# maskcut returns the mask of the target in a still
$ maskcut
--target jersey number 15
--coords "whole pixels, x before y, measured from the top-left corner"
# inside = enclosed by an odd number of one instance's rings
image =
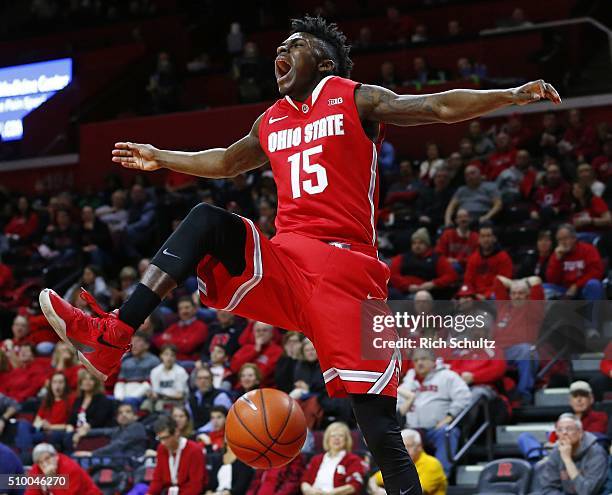
[[[322,145],[319,145],[294,154],[288,157],[291,167],[291,183],[293,199],[301,197],[302,191],[312,195],[318,194],[324,191],[328,184],[327,174],[325,168],[321,165],[317,163],[311,163],[310,160],[313,155],[322,153]],[[300,172],[301,168],[306,174],[316,174],[316,182],[314,185],[312,179],[307,179],[300,182]]]

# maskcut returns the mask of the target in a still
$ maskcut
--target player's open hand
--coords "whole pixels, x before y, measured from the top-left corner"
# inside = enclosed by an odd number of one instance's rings
[[[140,144],[128,142],[119,142],[115,144],[115,148],[112,152],[112,161],[119,164],[124,167],[146,171],[154,171],[161,168],[155,157],[158,149],[148,144]]]
[[[523,105],[547,99],[556,104],[561,103],[561,99],[558,93],[552,85],[542,80],[537,80],[525,84],[512,90],[513,91],[514,103],[518,105]]]

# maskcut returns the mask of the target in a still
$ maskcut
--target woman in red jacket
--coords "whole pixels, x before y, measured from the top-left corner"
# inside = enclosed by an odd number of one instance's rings
[[[350,452],[352,448],[352,439],[350,431],[345,423],[335,422],[329,425],[324,433],[323,446],[326,454],[320,454],[313,457],[310,462],[302,479],[301,490],[303,495],[316,495],[322,493],[333,493],[337,495],[348,495],[361,493],[365,468],[364,463],[360,457]]]
[[[572,223],[579,233],[578,236],[580,240],[592,243],[597,238],[605,231],[612,227],[612,216],[605,201],[592,193],[591,189],[576,181],[573,185],[572,193],[574,198],[573,207]]]

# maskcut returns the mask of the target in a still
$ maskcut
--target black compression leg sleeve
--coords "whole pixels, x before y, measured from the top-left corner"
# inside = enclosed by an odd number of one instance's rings
[[[237,216],[217,207],[202,203],[193,208],[152,259],[152,263],[171,276],[176,283],[180,284],[190,275],[194,273],[199,262],[205,255],[211,255],[222,263],[231,275],[239,275],[244,271],[246,264],[244,253],[246,238],[246,230],[243,220]]]
[[[376,463],[381,470],[387,495],[422,495],[422,490],[416,469],[404,445],[396,415],[396,399],[388,396],[369,394],[352,394],[351,398],[356,419]]]

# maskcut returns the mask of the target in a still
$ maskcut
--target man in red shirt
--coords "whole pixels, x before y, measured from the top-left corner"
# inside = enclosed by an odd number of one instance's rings
[[[392,286],[403,294],[414,294],[420,290],[434,291],[441,295],[439,291],[449,288],[459,277],[446,257],[434,252],[431,248],[431,242],[427,229],[421,228],[412,234],[411,243],[411,252],[395,256],[392,260],[390,281]]]
[[[262,386],[271,385],[273,379],[275,366],[283,352],[282,347],[273,342],[274,332],[274,326],[261,322],[256,322],[254,326],[254,333],[255,343],[245,345],[238,350],[234,355],[230,364],[231,370],[237,374],[244,363],[255,363],[260,370],[262,377]]]
[[[531,210],[531,218],[534,220],[539,220],[543,225],[547,225],[554,221],[567,218],[572,206],[571,186],[563,179],[559,165],[555,161],[551,161],[546,167],[545,183],[538,187],[535,193]]]
[[[201,351],[208,336],[208,329],[207,325],[196,317],[197,309],[191,297],[186,296],[179,299],[177,306],[179,318],[179,321],[167,328],[163,333],[159,334],[153,338],[154,345],[158,348],[165,344],[170,343],[175,344],[177,351],[177,360],[195,360],[199,359]]]
[[[515,164],[517,152],[511,143],[510,136],[505,132],[500,132],[496,138],[496,150],[489,157],[486,168],[486,179],[493,182],[501,172]]]
[[[146,495],[159,495],[163,492],[169,495],[199,495],[203,493],[208,481],[205,459],[202,449],[197,443],[182,437],[173,418],[168,416],[161,416],[155,423],[154,428],[156,439],[160,442],[157,448],[157,462],[151,483]]]
[[[439,238],[435,248],[436,252],[446,257],[456,271],[462,273],[465,269],[468,257],[478,248],[478,233],[470,230],[469,227],[471,219],[468,210],[461,208],[457,211],[455,220],[456,228],[450,228],[445,230]]]
[[[45,488],[41,485],[34,484],[29,488],[25,490],[25,495],[52,495],[56,494],[77,495],[102,495],[101,491],[94,483],[85,470],[69,457],[63,454],[58,453],[52,445],[47,443],[41,443],[36,446],[32,452],[32,456],[34,464],[28,474],[30,476],[40,476],[61,477],[65,477],[65,488],[57,487]]]
[[[594,396],[596,401],[600,401],[604,399],[604,393],[612,390],[612,341],[610,341],[604,351],[604,357],[601,361],[600,366],[600,374],[595,377],[591,380],[591,384],[594,390]]]
[[[35,360],[35,352],[33,344],[27,342],[20,346],[17,367],[11,371],[2,385],[3,393],[16,400],[21,403],[30,398],[35,397],[44,384],[48,376],[51,369],[50,365],[45,362],[40,362]]]
[[[480,225],[479,234],[479,249],[468,258],[465,276],[464,277],[464,283],[475,291],[478,299],[489,299],[493,293],[496,278],[499,274],[508,278],[512,278],[513,267],[511,258],[506,251],[502,250],[498,243],[492,224],[485,223]]]

